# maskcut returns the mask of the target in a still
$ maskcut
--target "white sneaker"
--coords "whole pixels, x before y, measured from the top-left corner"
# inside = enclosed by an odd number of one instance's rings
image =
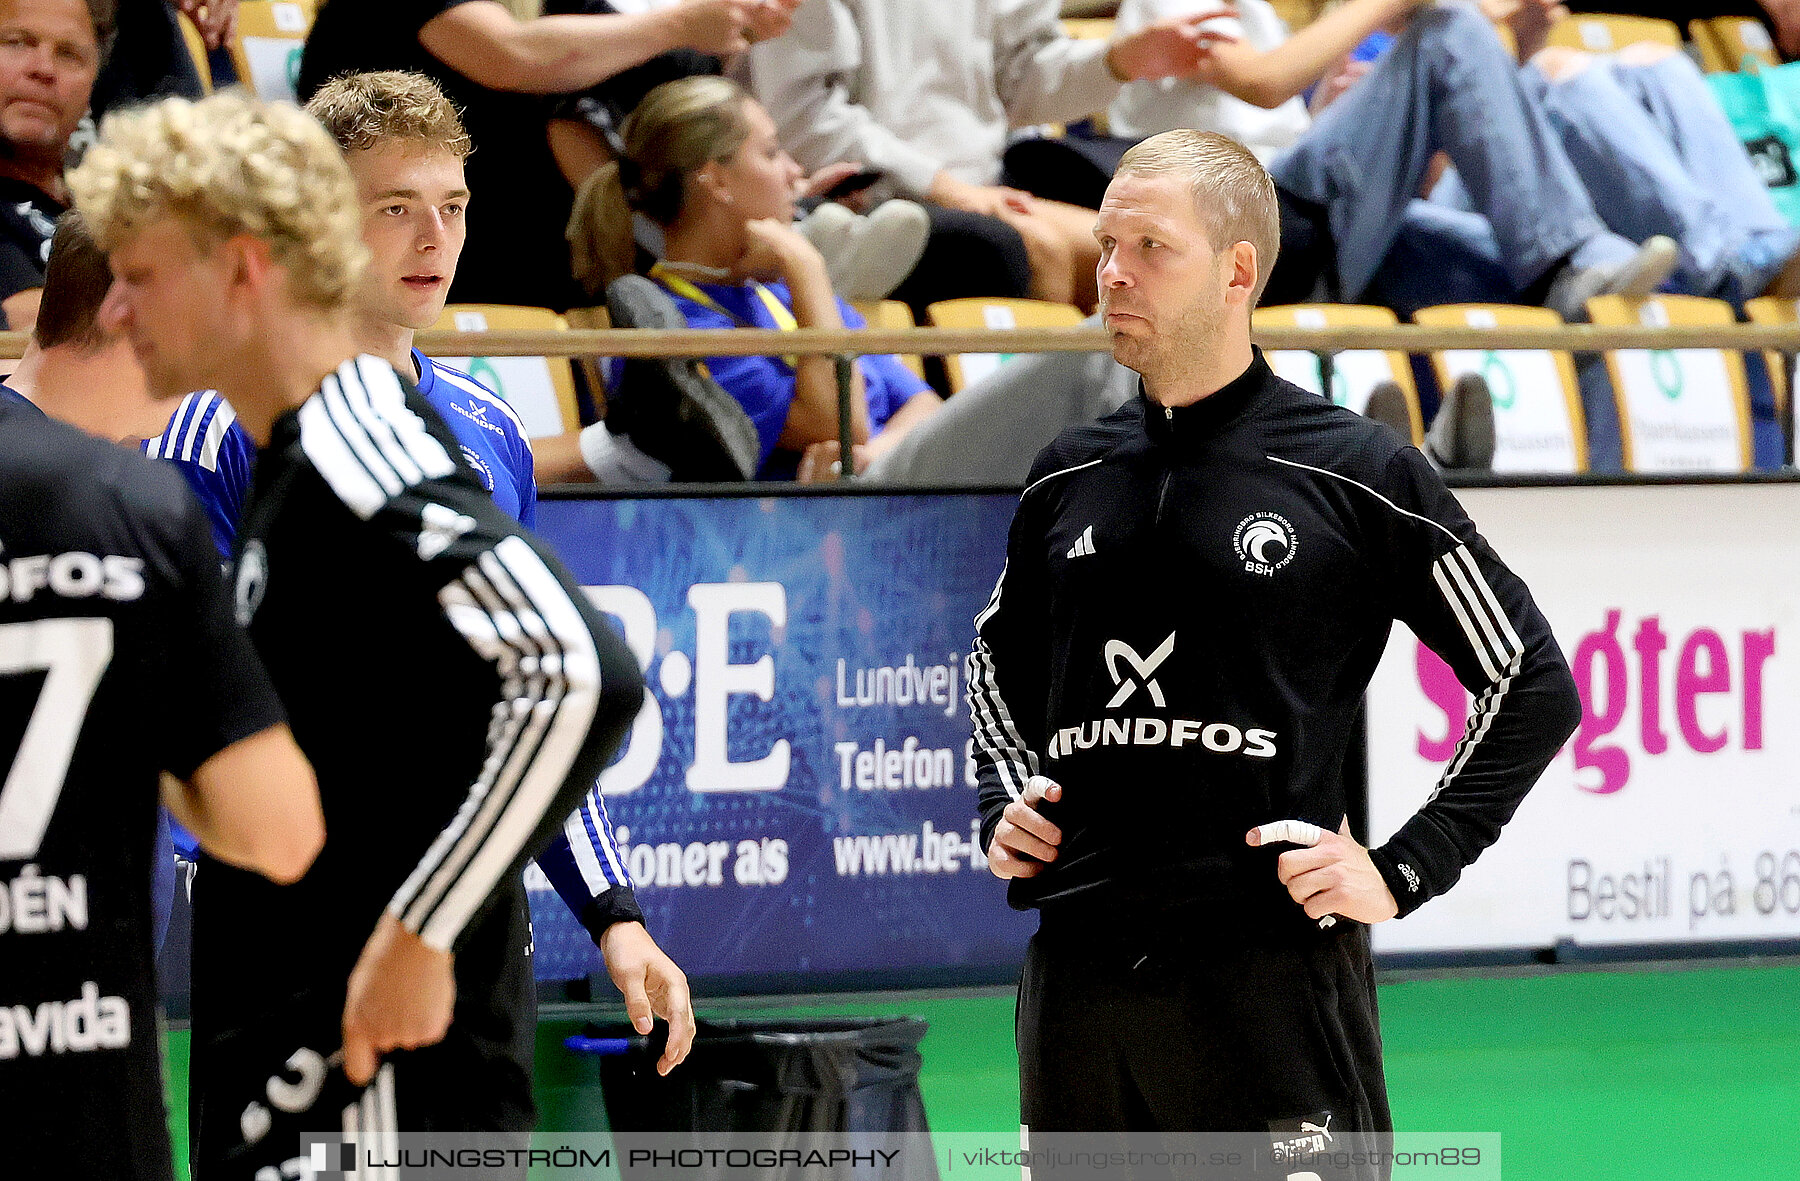
[[[798,228],[820,252],[825,261],[835,294],[848,301],[871,301],[886,298],[910,273],[922,255],[930,230],[929,218],[922,206],[907,200],[888,200],[866,215],[857,215],[840,204],[828,202],[818,207]]]
[[[1556,311],[1570,324],[1588,321],[1586,303],[1592,297],[1614,294],[1638,299],[1653,294],[1675,269],[1680,257],[1679,245],[1668,236],[1656,235],[1644,242],[1630,258],[1611,266],[1566,267],[1553,283],[1544,304]]]

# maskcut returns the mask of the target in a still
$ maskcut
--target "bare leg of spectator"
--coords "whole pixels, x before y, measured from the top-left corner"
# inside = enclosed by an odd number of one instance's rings
[[[1036,198],[1031,214],[1004,213],[1003,218],[1021,233],[1033,268],[1032,297],[1076,306],[1090,314],[1096,306],[1095,274],[1100,253],[1093,232],[1096,213],[1092,209]]]

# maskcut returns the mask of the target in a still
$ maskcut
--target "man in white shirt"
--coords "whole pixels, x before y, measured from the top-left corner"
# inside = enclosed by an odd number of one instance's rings
[[[1199,27],[1225,7],[1209,2],[1204,11],[1156,22],[1109,42],[1072,39],[1059,28],[1057,0],[804,0],[786,37],[755,46],[746,56],[750,86],[776,120],[783,146],[810,172],[840,160],[858,160],[887,175],[880,197],[903,196],[924,201],[932,208],[996,218],[1022,235],[1031,264],[1033,296],[1092,309],[1097,253],[1092,237],[1093,211],[1035,198],[1001,183],[1001,155],[1012,129],[1078,120],[1107,107],[1127,80],[1182,76],[1196,69],[1210,35]]]

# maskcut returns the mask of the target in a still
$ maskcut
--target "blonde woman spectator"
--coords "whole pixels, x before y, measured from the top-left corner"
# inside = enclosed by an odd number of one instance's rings
[[[647,278],[667,291],[690,327],[827,328],[860,327],[862,319],[833,293],[820,252],[792,226],[798,165],[779,147],[772,118],[734,82],[720,77],[696,76],[664,84],[651,91],[622,127],[625,157],[590,176],[579,202],[578,268],[593,292],[634,271],[641,256],[632,231],[633,215],[642,214],[662,230],[662,258],[647,268]],[[713,379],[742,406],[756,427],[760,445],[758,476],[772,480],[825,473],[838,456],[839,420],[835,366],[829,357],[711,357],[705,363]],[[851,432],[859,466],[887,449],[936,411],[942,400],[893,357],[871,356],[854,365]]]

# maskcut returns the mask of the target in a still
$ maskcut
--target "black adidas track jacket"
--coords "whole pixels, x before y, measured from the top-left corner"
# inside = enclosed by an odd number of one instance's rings
[[[515,1052],[529,1080],[532,1004],[520,870],[573,810],[628,731],[642,700],[637,662],[552,553],[496,507],[433,408],[384,361],[364,355],[344,363],[305,404],[275,422],[239,532],[235,574],[236,608],[287,708],[295,737],[316,768],[327,831],[325,849],[300,883],[280,887],[221,863],[205,863],[195,881],[194,1019],[197,1036],[264,1022],[293,994],[310,990],[327,1007],[340,1007],[350,970],[384,909],[430,946],[456,950],[458,998],[449,1040],[471,1038]],[[619,917],[639,917],[628,888],[619,887]]]
[[[1060,855],[1043,874],[1010,883],[1010,903],[1054,915],[1124,915],[1159,921],[1217,914],[1306,921],[1276,877],[1275,849],[1248,848],[1244,834],[1257,824],[1294,817],[1336,830],[1347,809],[1342,771],[1361,699],[1397,618],[1447,661],[1476,698],[1468,726],[1430,801],[1372,856],[1405,914],[1450,887],[1497,834],[1578,722],[1579,702],[1566,662],[1526,587],[1495,555],[1422,455],[1389,430],[1275,377],[1259,352],[1244,376],[1190,407],[1165,409],[1139,396],[1109,417],[1065,431],[1036,460],[1010,531],[1006,568],[980,616],[967,679],[977,747],[982,846],[988,847],[1005,805],[1038,773],[1063,784],[1062,799],[1044,811],[1064,831]]]

